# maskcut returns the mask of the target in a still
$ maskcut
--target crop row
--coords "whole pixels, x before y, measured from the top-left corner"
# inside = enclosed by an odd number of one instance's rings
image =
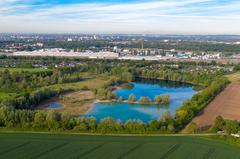
[[[212,159],[217,158],[221,159],[228,158],[238,158],[238,155],[232,156],[232,153],[226,153],[223,148],[221,150],[209,145],[203,144],[194,143],[175,142],[145,142],[129,141],[125,142],[121,141],[108,141],[84,140],[86,141],[76,140],[77,141],[57,140],[37,140],[33,141],[29,140],[21,140],[17,141],[4,141],[0,142],[0,158],[3,159],[14,158],[22,158],[26,159],[39,158],[43,159],[54,158],[63,159],[68,158],[95,159],[93,158],[104,159],[127,159],[136,158],[140,159],[144,158],[153,159],[157,158],[166,159],[173,159],[177,158],[190,159]]]

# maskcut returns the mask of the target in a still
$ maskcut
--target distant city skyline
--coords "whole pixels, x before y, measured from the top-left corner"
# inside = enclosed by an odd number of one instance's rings
[[[0,32],[37,33],[115,33],[126,34],[130,33],[135,34],[236,34],[240,35],[240,1],[236,0],[152,0],[0,0]]]

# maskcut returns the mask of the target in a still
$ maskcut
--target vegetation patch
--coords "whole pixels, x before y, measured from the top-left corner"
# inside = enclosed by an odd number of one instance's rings
[[[95,96],[93,92],[91,91],[77,91],[75,92],[71,92],[63,94],[58,97],[55,97],[51,99],[44,102],[45,103],[40,104],[39,108],[46,108],[52,103],[59,103],[63,105],[65,106],[62,108],[54,109],[58,112],[62,112],[69,113],[74,115],[78,115],[85,114],[93,105],[95,100]]]
[[[232,82],[236,83],[240,83],[240,72],[234,72],[236,73],[226,75],[226,76],[228,79],[229,80]]]

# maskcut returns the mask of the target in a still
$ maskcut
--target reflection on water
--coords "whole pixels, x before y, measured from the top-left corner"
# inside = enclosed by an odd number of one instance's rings
[[[169,111],[173,114],[175,114],[176,109],[181,105],[183,101],[191,98],[196,92],[193,88],[193,86],[189,84],[177,82],[170,81],[150,80],[142,79],[137,81],[132,84],[135,86],[130,89],[120,89],[116,91],[116,94],[119,98],[120,96],[127,100],[130,94],[134,94],[137,100],[142,96],[147,96],[153,100],[154,100],[155,96],[160,95],[170,95],[170,105],[143,105],[139,104],[119,103],[96,103],[94,107],[91,111],[86,114],[86,116],[91,116],[95,117],[98,121],[105,117],[112,117],[117,120],[124,122],[129,119],[139,119],[145,122],[149,122],[150,120],[157,119],[161,116],[164,112]]]

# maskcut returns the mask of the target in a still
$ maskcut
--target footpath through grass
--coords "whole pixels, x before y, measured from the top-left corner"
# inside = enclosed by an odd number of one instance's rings
[[[179,159],[240,159],[240,149],[223,143],[196,137],[176,136],[168,136],[156,137],[152,136],[145,137],[135,136],[95,136],[73,135],[47,134],[9,133],[0,133],[0,159],[13,159],[17,158],[19,159],[38,158],[51,159],[55,158],[60,159],[72,158],[97,159],[121,159],[123,158],[130,159]]]

